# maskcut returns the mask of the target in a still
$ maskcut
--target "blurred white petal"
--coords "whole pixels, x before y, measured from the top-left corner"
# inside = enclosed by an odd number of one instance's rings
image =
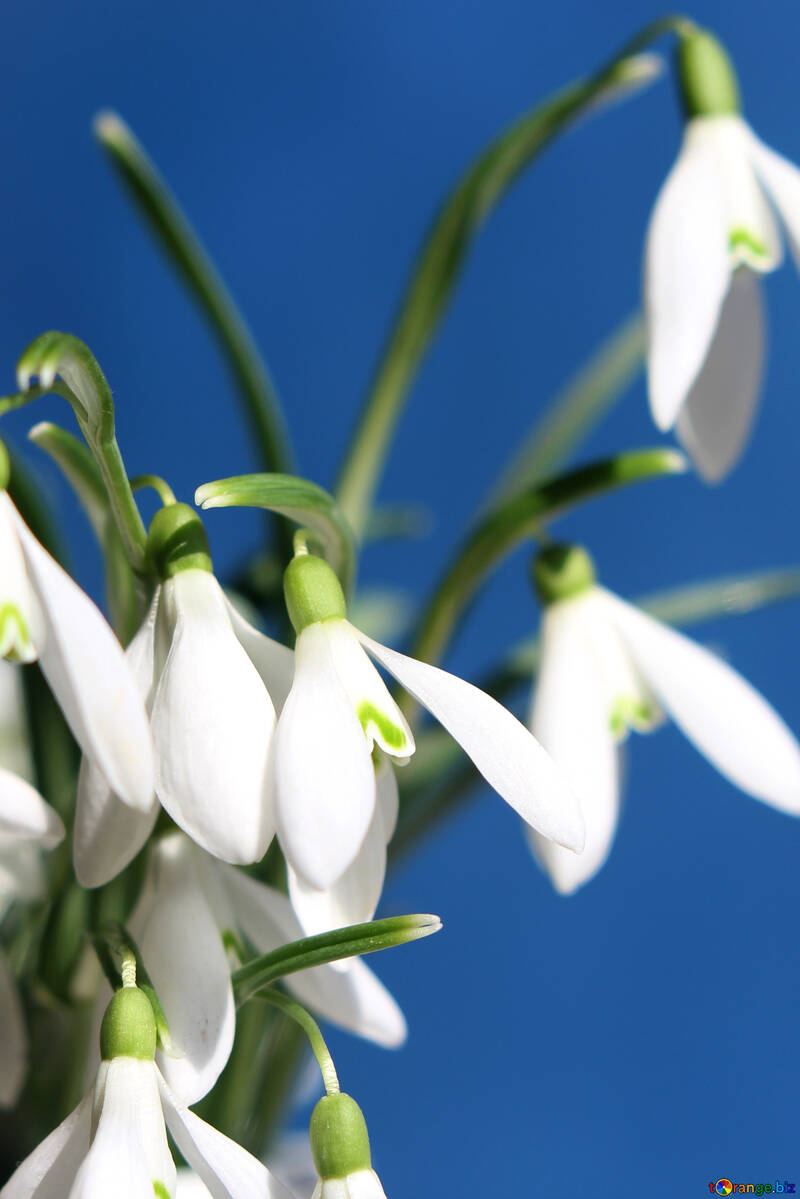
[[[68,1196],[80,1166],[87,1153],[91,1133],[93,1098],[90,1091],[69,1116],[21,1163],[2,1190],[3,1199],[54,1199],[64,1199]]]

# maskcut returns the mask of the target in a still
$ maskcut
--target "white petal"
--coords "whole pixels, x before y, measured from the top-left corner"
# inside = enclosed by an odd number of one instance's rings
[[[326,890],[318,890],[308,885],[287,865],[289,895],[292,905],[305,934],[310,935],[371,920],[377,907],[383,887],[386,865],[386,839],[384,822],[381,810],[377,805],[364,842],[355,859],[341,877]],[[340,968],[346,968],[347,963],[335,963]]]
[[[692,138],[704,140],[714,157],[724,199],[729,250],[732,266],[744,264],[757,271],[764,272],[775,269],[782,260],[783,250],[777,225],[751,161],[752,132],[740,116],[718,116],[693,121]]]
[[[361,641],[386,669],[395,676],[404,688],[428,710],[461,746],[490,785],[536,830],[564,846],[579,852],[583,845],[583,822],[577,800],[561,772],[527,729],[501,705],[474,686],[442,670],[393,651],[359,634]]]
[[[23,672],[9,662],[1,661],[0,666],[0,766],[32,783],[35,775],[30,743],[23,681]]]
[[[9,1107],[14,1105],[24,1080],[27,1066],[27,1056],[28,1043],[23,1011],[15,979],[9,963],[4,953],[0,950],[0,1028],[2,1032],[0,1039],[0,1107]]]
[[[45,640],[45,627],[41,609],[28,577],[16,527],[16,509],[7,493],[3,490],[0,494],[0,656],[12,655],[20,661],[27,662],[35,660]]]
[[[774,203],[785,226],[788,239],[796,265],[800,271],[800,171],[797,166],[768,147],[751,133],[749,143],[751,160],[763,183]]]
[[[28,570],[42,607],[47,635],[39,663],[74,735],[84,752],[97,762],[111,786],[123,801],[147,811],[153,792],[153,747],[145,708],[119,642],[99,610],[40,545],[17,514],[16,523]]]
[[[287,647],[262,633],[246,621],[226,596],[228,612],[234,632],[260,675],[268,691],[277,712],[280,713],[290,692],[294,674],[294,652]]]
[[[99,768],[84,756],[79,772],[73,841],[73,862],[77,880],[83,887],[92,888],[105,885],[130,863],[146,842],[154,826],[160,809],[157,799],[153,795],[149,810],[142,811],[125,804],[114,795]]]
[[[92,1093],[90,1092],[64,1121],[22,1162],[2,1190],[3,1199],[50,1199],[62,1199],[69,1194],[72,1184],[89,1147],[92,1117]]]
[[[266,772],[275,717],[272,703],[260,677],[233,632],[222,592],[214,576],[202,570],[186,570],[164,584],[159,619],[167,621],[172,634],[169,652],[155,693],[151,717],[157,752],[157,794],[168,813],[200,846],[228,862],[249,863],[262,858],[273,836]]]
[[[701,474],[708,482],[716,482],[723,478],[737,462],[748,440],[756,411],[762,379],[765,343],[763,307],[759,277],[743,266],[735,272],[707,358],[691,389],[677,420],[677,435]]]
[[[616,750],[610,722],[613,699],[593,645],[603,634],[582,596],[546,607],[542,622],[542,656],[535,689],[530,722],[532,732],[563,770],[580,803],[586,826],[585,850],[579,855],[564,849],[525,826],[532,850],[559,893],[571,894],[595,875],[605,861],[615,835],[619,803]]]
[[[16,838],[34,841],[44,848],[52,848],[62,840],[65,830],[60,817],[29,783],[4,769],[0,769],[0,834],[5,838]]]
[[[162,1078],[158,1080],[165,1114],[170,1132],[181,1153],[205,1184],[214,1199],[294,1199],[290,1192],[256,1159],[233,1141],[203,1121],[180,1102]]]
[[[792,814],[800,814],[800,746],[783,721],[761,695],[726,663],[685,637],[607,592],[610,611],[638,666],[667,712],[701,753],[729,780],[751,795]]]
[[[377,1175],[372,1169],[355,1172],[347,1176],[347,1182],[349,1194],[349,1199],[386,1199],[385,1193]]]
[[[129,925],[163,1007],[176,1055],[168,1057],[159,1051],[159,1064],[171,1085],[186,1103],[195,1103],[211,1089],[227,1061],[232,1048],[235,1028],[235,1010],[228,965],[221,935],[204,892],[203,881],[196,868],[198,851],[182,833],[174,833],[153,846],[146,886]]]
[[[647,236],[644,271],[645,308],[648,336],[648,372],[651,409],[655,423],[662,431],[671,428],[690,388],[705,359],[729,285],[731,268],[724,198],[713,152],[705,141],[692,136],[691,122],[679,156],[656,201]]]
[[[78,1173],[70,1193],[70,1199],[143,1199],[154,1195],[154,1184],[159,1183],[172,1196],[175,1185],[175,1168],[168,1149],[155,1067],[153,1062],[118,1056],[101,1066],[95,1090],[95,1113],[99,1109],[99,1119],[91,1147]]]
[[[14,898],[28,903],[43,898],[45,891],[45,878],[39,849],[33,844],[16,840],[0,841],[0,916],[5,912],[5,908]]]
[[[321,890],[333,884],[353,862],[366,836],[376,805],[375,775],[366,738],[338,674],[331,648],[331,627],[335,621],[309,625],[296,639],[294,684],[277,724],[274,752],[276,821],[280,842],[290,866],[311,885]]]
[[[200,1178],[192,1171],[186,1168],[180,1168],[177,1173],[177,1181],[175,1199],[210,1199],[210,1192]]]
[[[387,844],[391,841],[396,828],[399,812],[399,795],[397,779],[394,768],[388,758],[381,756],[376,766],[376,777],[377,801],[383,820],[385,840]]]
[[[414,739],[405,718],[390,694],[384,682],[359,643],[359,637],[354,627],[344,620],[329,621],[324,625],[329,649],[334,667],[364,730],[371,750],[375,744],[386,754],[404,761],[414,753]]]
[[[403,1015],[393,998],[376,977],[360,960],[355,960],[347,972],[336,971],[329,964],[286,976],[286,985],[303,1003],[331,1022],[386,1047],[398,1047],[405,1039],[407,1030]],[[284,944],[302,938],[303,932],[286,896],[229,867],[217,867],[223,873],[239,927],[260,953],[265,954]]]

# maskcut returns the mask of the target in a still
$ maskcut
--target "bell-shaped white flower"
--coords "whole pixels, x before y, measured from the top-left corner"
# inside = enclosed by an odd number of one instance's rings
[[[748,439],[761,386],[764,354],[764,322],[759,276],[779,266],[783,249],[769,200],[782,220],[794,256],[800,268],[800,170],[763,144],[739,114],[737,89],[730,62],[719,44],[708,33],[696,32],[682,43],[680,76],[688,115],[681,152],[658,197],[647,234],[644,275],[650,403],[654,420],[663,431],[673,427],[703,477],[712,482],[721,479],[737,461]]]
[[[182,833],[173,833],[160,840],[152,847],[147,879],[129,924],[164,1010],[172,1043],[169,1055],[159,1050],[158,1063],[171,1087],[187,1104],[196,1102],[210,1090],[227,1061],[233,1044],[235,1017],[229,948],[246,940],[262,955],[304,935],[287,897],[200,850]],[[305,1005],[325,1019],[387,1047],[399,1046],[406,1037],[405,1019],[393,998],[363,962],[355,959],[346,974],[327,964],[287,976],[285,985]]]
[[[153,1014],[146,996],[134,986],[126,986],[113,997],[103,1021],[101,1062],[94,1086],[72,1114],[24,1160],[0,1192],[1,1199],[109,1199],[175,1199],[177,1173],[167,1144],[167,1127],[182,1155],[216,1199],[292,1199],[290,1193],[264,1166],[234,1142],[194,1115],[174,1094],[161,1075],[153,1059],[156,1038]]]
[[[800,815],[800,745],[782,720],[755,689],[718,657],[594,583],[591,562],[580,547],[550,546],[537,559],[536,578],[545,606],[541,636],[542,656],[531,710],[530,727],[565,771],[581,803],[587,832],[583,855],[572,855],[533,833],[528,834],[534,852],[558,891],[569,894],[588,881],[603,865],[615,836],[620,800],[619,744],[630,729],[645,732],[655,727],[666,713],[718,771],[743,791],[790,814]]]
[[[0,661],[0,919],[13,901],[31,902],[41,898],[44,892],[44,878],[40,861],[41,851],[53,848],[64,837],[64,828],[60,818],[22,774],[30,776],[32,768],[26,742],[23,693],[18,669]],[[0,953],[0,1107],[9,1107],[15,1102],[25,1077],[27,1062],[28,1041],[22,1008],[13,971],[4,954]]]
[[[233,610],[212,572],[207,540],[197,514],[181,503],[160,510],[152,522],[149,543],[151,556],[163,576],[147,616],[127,650],[129,664],[150,715],[156,750],[155,794],[174,821],[207,851],[226,861],[243,864],[261,859],[274,835],[267,769],[276,711],[260,672],[277,664],[277,678],[286,673],[291,651],[257,634]],[[108,881],[134,857],[149,837],[159,809],[153,793],[145,810],[134,814],[124,808],[104,772],[92,760],[84,761],[79,782],[74,845],[75,871],[82,885],[96,887]]]
[[[340,879],[355,860],[372,826],[377,799],[372,747],[401,762],[414,752],[413,735],[366,651],[447,729],[494,789],[541,833],[578,852],[582,845],[582,822],[576,802],[559,770],[522,724],[489,696],[451,674],[382,646],[354,628],[346,619],[344,598],[333,570],[322,560],[308,554],[295,557],[284,576],[288,610],[297,633],[294,681],[278,720],[273,753],[276,829],[289,866],[307,886],[323,892]]]
[[[372,1167],[369,1140],[366,1124],[358,1104],[346,1093],[334,1093],[325,1095],[315,1106],[310,1123],[310,1146],[318,1177],[311,1199],[387,1199],[380,1181]]]
[[[37,660],[74,735],[86,755],[98,765],[124,803],[139,809],[149,807],[153,784],[153,748],[146,713],[117,638],[96,606],[44,549],[21,518],[7,492],[0,489],[0,654],[25,662]]]

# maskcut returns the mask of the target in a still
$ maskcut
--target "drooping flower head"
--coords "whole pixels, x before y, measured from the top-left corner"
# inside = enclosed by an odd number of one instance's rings
[[[386,1199],[382,1185],[372,1166],[368,1131],[361,1109],[352,1097],[343,1093],[327,1094],[318,1101],[312,1113],[309,1130],[311,1150],[319,1178],[311,1199]]]
[[[703,477],[713,482],[723,477],[737,461],[748,439],[762,383],[765,332],[759,276],[776,268],[782,260],[781,241],[770,200],[783,222],[792,252],[800,267],[800,170],[759,141],[740,113],[739,89],[733,66],[719,42],[706,31],[696,29],[681,38],[678,63],[679,86],[687,119],[681,152],[658,197],[647,234],[644,273],[644,295],[648,337],[648,375],[651,410],[656,424],[665,431],[673,426]]]
[[[277,725],[273,755],[276,829],[289,866],[309,888],[323,891],[340,879],[358,856],[373,822],[377,793],[372,751],[375,746],[399,763],[415,752],[413,734],[365,650],[390,672],[456,739],[486,779],[533,827],[571,849],[581,850],[582,824],[575,800],[562,775],[528,731],[498,703],[471,685],[442,670],[393,651],[368,638],[347,621],[345,600],[337,577],[325,561],[311,554],[300,554],[287,568],[284,584],[289,614],[297,634],[294,678]]]
[[[607,858],[616,830],[620,800],[619,745],[630,731],[649,732],[668,714],[693,744],[726,778],[750,795],[795,816],[800,814],[800,745],[782,720],[755,689],[718,657],[596,584],[592,561],[582,546],[550,545],[539,554],[534,567],[537,590],[545,606],[541,631],[541,662],[531,705],[530,727],[566,773],[581,803],[587,831],[583,855],[569,854],[532,831],[528,835],[534,853],[560,892],[571,893],[594,876]]]

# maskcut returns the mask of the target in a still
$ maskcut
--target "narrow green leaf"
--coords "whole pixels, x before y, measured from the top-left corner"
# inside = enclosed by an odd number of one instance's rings
[[[644,326],[641,316],[637,314],[626,320],[555,397],[541,418],[536,423],[493,493],[493,504],[524,486],[530,486],[562,467],[574,451],[620,398],[642,366],[645,342]]]
[[[628,484],[686,471],[686,459],[676,451],[664,448],[628,451],[545,481],[537,486],[522,489],[501,502],[484,517],[471,534],[444,575],[423,615],[412,651],[414,657],[433,662],[440,658],[470,600],[490,572],[523,539],[537,535],[545,524],[575,505]]]
[[[100,472],[91,454],[84,444],[67,431],[49,422],[41,422],[30,430],[28,437],[55,461],[76,493],[90,523],[103,553],[107,596],[113,625],[124,645],[132,638],[138,626],[139,609],[135,579],[117,527]]]
[[[355,566],[355,545],[352,531],[336,502],[324,489],[311,482],[295,476],[279,474],[251,474],[223,479],[201,485],[195,493],[195,503],[204,509],[233,506],[260,507],[280,514],[302,527],[309,528],[320,540],[329,563],[338,574],[346,591],[352,584]]]
[[[514,182],[548,144],[599,103],[629,92],[650,82],[660,71],[660,61],[650,56],[631,56],[629,46],[595,74],[561,89],[518,120],[486,148],[448,196],[425,241],[409,281],[340,476],[335,494],[358,536],[362,534],[396,422],[424,354],[431,341],[457,283],[476,234]],[[666,29],[661,24],[651,26],[630,45],[637,50]]]
[[[239,390],[252,432],[264,463],[271,470],[286,470],[292,461],[285,427],[275,389],[246,322],[181,208],[145,151],[123,120],[116,113],[106,112],[98,115],[94,123],[95,135],[149,228],[197,303],[226,358]]]
[[[232,979],[238,1005],[242,1004],[261,988],[291,973],[350,957],[359,956],[411,942],[440,931],[442,924],[437,916],[426,914],[416,914],[388,918],[343,928],[315,936],[304,938],[257,958],[243,966],[233,974]]]

